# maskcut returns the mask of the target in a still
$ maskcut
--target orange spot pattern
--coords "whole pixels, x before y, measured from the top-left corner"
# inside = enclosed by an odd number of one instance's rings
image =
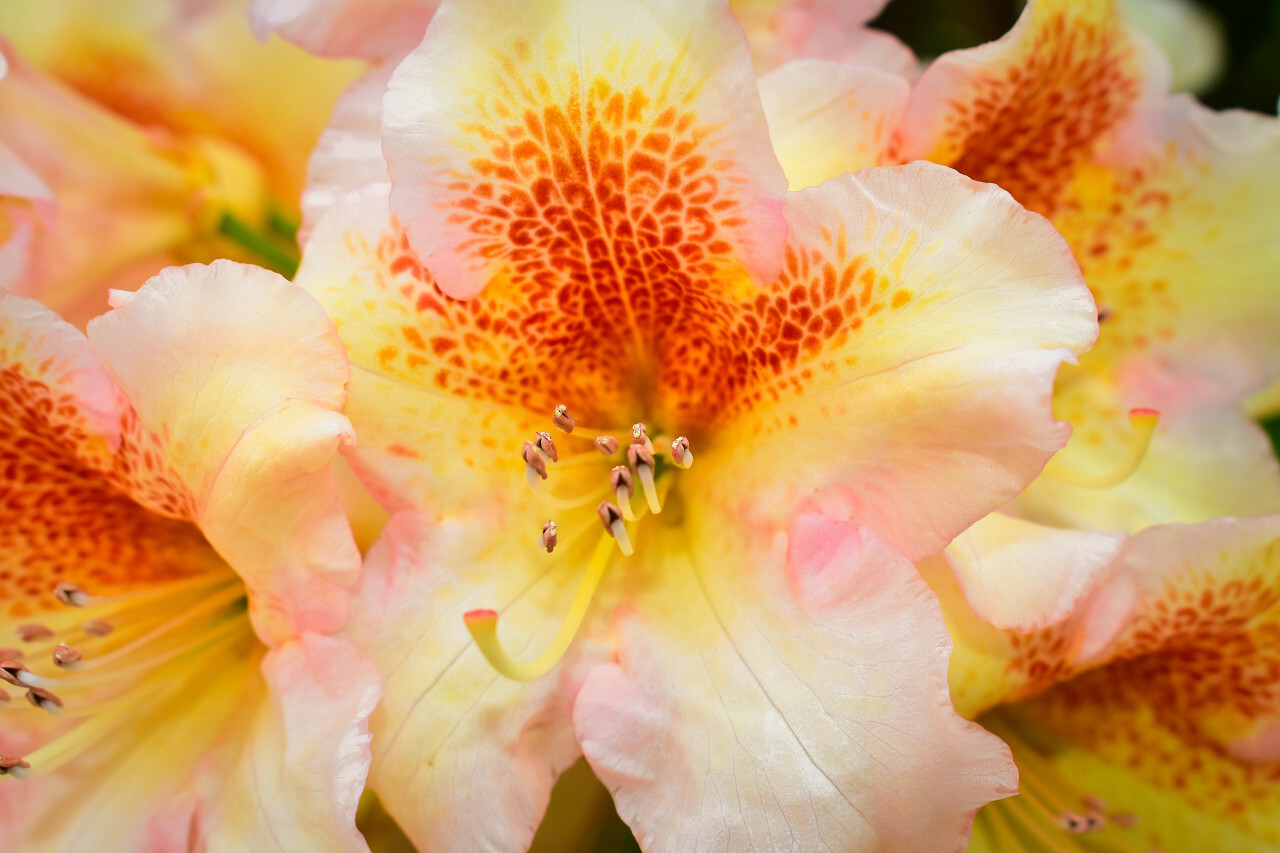
[[[959,156],[946,164],[975,179],[999,184],[1029,209],[1048,215],[1058,210],[1065,189],[1080,166],[1092,158],[1100,139],[1129,115],[1141,89],[1134,48],[1114,20],[1104,25],[1058,13],[1035,22],[1032,35],[1017,55],[984,72],[963,95],[947,105],[950,123],[939,144],[942,150],[959,151]]]
[[[827,234],[824,247],[788,247],[783,274],[772,287],[729,290],[706,277],[675,270],[660,282],[653,296],[641,294],[647,318],[643,326],[621,303],[616,280],[604,277],[599,294],[590,280],[527,279],[520,287],[494,285],[472,300],[458,301],[443,294],[411,249],[403,229],[394,220],[352,282],[354,287],[369,274],[383,291],[415,307],[414,324],[401,327],[402,340],[389,342],[377,356],[389,370],[395,365],[439,388],[465,397],[524,407],[541,416],[565,401],[582,422],[610,429],[644,417],[653,429],[697,435],[751,408],[766,407],[802,390],[809,381],[838,368],[836,353],[875,315],[900,309],[915,298],[909,288],[893,288],[889,279],[861,256],[850,256],[844,234]]]
[[[1144,608],[1120,640],[1112,663],[1064,682],[1017,710],[1036,725],[1048,725],[1066,738],[1142,775],[1158,787],[1179,792],[1196,808],[1225,817],[1272,842],[1280,844],[1280,831],[1272,817],[1280,806],[1280,761],[1249,763],[1236,760],[1228,753],[1226,739],[1245,734],[1254,720],[1276,720],[1280,715],[1280,544],[1272,544],[1243,576],[1226,582],[1206,576],[1169,584],[1160,598]],[[1039,687],[1070,676],[1066,660],[1051,661],[1052,655],[1030,655],[1018,667],[1027,673],[1044,662],[1054,668]],[[1023,648],[1045,648],[1042,641],[1028,643],[1024,637]]]
[[[221,563],[193,523],[163,518],[142,508],[76,455],[78,450],[93,448],[94,438],[85,431],[74,397],[57,391],[13,366],[0,368],[0,448],[0,614],[16,619],[59,606],[50,594],[58,580],[74,581],[96,595],[124,591],[204,571]]]

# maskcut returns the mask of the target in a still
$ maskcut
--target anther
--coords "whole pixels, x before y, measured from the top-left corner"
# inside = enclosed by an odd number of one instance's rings
[[[558,541],[558,528],[555,520],[547,520],[544,524],[541,536],[541,542],[547,553],[552,553]]]
[[[53,657],[55,664],[61,667],[70,667],[79,662],[83,659],[83,654],[78,650],[61,642],[54,650]]]
[[[537,447],[531,442],[525,442],[523,446],[521,455],[526,463],[527,469],[530,469],[537,474],[539,478],[543,480],[547,479],[547,469],[544,461],[538,451]]]
[[[595,442],[599,451],[606,457],[614,455],[618,450],[620,445],[618,441],[615,437],[608,435],[603,435],[595,437]]]
[[[41,640],[50,638],[54,636],[54,632],[44,625],[32,623],[18,625],[15,632],[21,641],[26,642],[35,642]]]
[[[0,755],[0,776],[11,774],[18,775],[16,771],[24,770],[30,767],[29,763],[20,758]]]
[[[693,457],[690,447],[689,440],[684,436],[679,436],[671,443],[671,454],[672,460],[676,466],[682,469],[687,469],[692,466]]]
[[[558,452],[552,439],[549,433],[544,431],[537,433],[534,444],[539,451],[544,454],[553,462],[559,462]]]
[[[1107,809],[1107,805],[1106,801],[1099,797],[1095,796],[1084,796],[1081,801],[1089,811],[1102,812]]]
[[[634,551],[623,521],[622,515],[619,507],[605,500],[598,505],[597,512],[604,526],[606,532],[616,540],[621,551],[627,556],[631,556]]]
[[[41,687],[30,687],[26,695],[29,702],[34,706],[42,709],[50,713],[54,713],[63,706],[63,702],[57,695],[46,689]]]
[[[1131,429],[1124,459],[1110,472],[1097,475],[1085,475],[1065,466],[1059,457],[1054,457],[1046,467],[1045,472],[1068,484],[1091,488],[1107,488],[1123,482],[1136,471],[1147,453],[1159,419],[1159,411],[1147,408],[1130,409],[1128,415]]]
[[[635,471],[641,482],[649,508],[655,515],[661,513],[661,504],[658,496],[654,479],[654,471],[655,463],[651,449],[646,447],[642,444],[632,444],[627,451],[628,462]]]
[[[1097,308],[1097,322],[1101,324],[1110,319],[1113,315],[1112,310],[1108,307],[1099,305]]]
[[[60,603],[70,606],[83,607],[89,604],[91,600],[90,596],[78,585],[67,582],[59,582],[54,588],[54,596]]]
[[[632,445],[642,445],[651,452],[653,448],[652,443],[647,434],[647,425],[641,422],[632,425]]]
[[[11,698],[7,691],[0,689],[0,702],[9,702]]]
[[[631,500],[634,495],[634,482],[631,471],[627,466],[616,466],[610,471],[609,478],[610,487],[613,491],[616,497],[623,516],[628,521],[636,520],[634,513],[631,508]]]
[[[10,659],[4,659],[0,661],[0,679],[12,685],[23,687],[27,686],[20,678],[21,673],[28,672],[26,667],[21,662]]]
[[[575,425],[575,420],[565,404],[556,405],[552,419],[555,426],[562,431],[568,434],[573,432]]]
[[[1062,829],[1075,834],[1082,834],[1089,831],[1089,821],[1085,816],[1074,812],[1062,812],[1058,817],[1058,824]]]
[[[24,653],[21,649],[13,648],[0,648],[0,660],[8,659],[9,660],[20,660],[24,657]]]
[[[1107,822],[1105,817],[1099,812],[1093,811],[1086,815],[1087,826],[1084,832],[1093,832],[1101,830],[1105,827]]]
[[[92,636],[103,637],[107,636],[113,632],[114,626],[110,623],[101,619],[92,619],[82,624],[81,629]]]
[[[1132,828],[1138,825],[1140,819],[1132,813],[1122,812],[1120,813],[1114,813],[1110,815],[1111,822],[1122,828]]]

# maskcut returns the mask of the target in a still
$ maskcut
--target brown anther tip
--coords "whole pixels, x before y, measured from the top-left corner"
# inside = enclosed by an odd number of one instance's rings
[[[632,442],[638,444],[644,444],[647,438],[647,425],[642,422],[638,422],[632,425]]]
[[[0,688],[0,702],[9,702],[11,698],[8,692]]]
[[[75,584],[67,582],[60,582],[55,586],[54,593],[55,598],[61,603],[69,606],[82,607],[89,603],[89,597],[83,588]]]
[[[608,501],[603,501],[598,505],[597,512],[602,521],[606,532],[611,536],[613,535],[613,524],[622,519],[621,510],[616,505]]]
[[[51,710],[51,706],[59,708],[63,706],[62,700],[55,694],[45,688],[37,687],[30,687],[27,691],[26,695],[28,700],[33,706],[41,708],[47,711]]]
[[[1111,309],[1105,306],[1097,306],[1097,323],[1104,323],[1114,315]]]
[[[7,659],[16,661],[22,659],[25,655],[21,649],[13,648],[0,648],[0,660],[4,660]]]
[[[1086,815],[1086,832],[1093,832],[1101,830],[1105,827],[1107,822],[1105,817],[1101,813],[1094,811]]]
[[[554,520],[549,520],[544,523],[542,531],[541,540],[543,545],[548,553],[552,553],[558,541],[558,526]]]
[[[603,435],[595,437],[595,442],[600,452],[606,456],[611,456],[617,452],[620,445],[618,441],[615,437],[608,435]]]
[[[617,466],[610,470],[609,481],[611,489],[616,492],[620,490],[625,491],[626,496],[629,500],[634,494],[634,482],[632,474],[629,468],[625,466]]]
[[[547,479],[547,471],[545,463],[534,444],[530,442],[525,442],[522,449],[522,457],[528,467],[533,469],[539,476],[543,480]]]
[[[20,673],[28,671],[26,667],[20,662],[10,659],[0,660],[0,680],[4,681],[12,685],[24,687],[27,686],[17,677]]]
[[[93,619],[86,622],[81,626],[84,631],[92,636],[103,637],[108,636],[114,630],[114,626],[104,620],[98,619]]]
[[[550,434],[546,432],[538,432],[535,441],[536,447],[546,454],[554,462],[559,462],[558,452]]]
[[[63,666],[69,666],[75,664],[83,659],[83,654],[78,650],[63,643],[58,645],[53,652],[53,658],[56,665]]]
[[[35,623],[24,624],[18,625],[15,632],[19,639],[24,642],[34,642],[52,637],[55,633],[50,629],[43,625]]]
[[[15,769],[28,769],[30,766],[28,762],[18,757],[0,756],[0,775],[6,775],[10,773]]]
[[[567,406],[561,404],[556,406],[552,419],[555,426],[562,431],[566,433],[572,433],[575,426],[575,421]]]
[[[1107,809],[1107,805],[1106,801],[1099,797],[1095,796],[1084,796],[1081,801],[1085,807],[1091,811],[1098,812],[1102,812]]]
[[[627,459],[629,464],[638,471],[641,466],[646,466],[652,470],[655,464],[653,453],[648,448],[641,444],[631,444],[627,450]]]
[[[684,436],[679,436],[671,443],[671,455],[674,462],[678,465],[682,463],[690,447],[689,440]]]
[[[1125,813],[1114,813],[1110,815],[1111,822],[1122,828],[1132,828],[1138,825],[1139,821],[1138,817],[1131,813]]]

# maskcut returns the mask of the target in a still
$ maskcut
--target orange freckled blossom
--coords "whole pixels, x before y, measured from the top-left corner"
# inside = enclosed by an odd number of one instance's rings
[[[371,720],[374,755],[369,784],[416,844],[430,850],[522,849],[533,836],[556,775],[584,754],[645,849],[961,849],[973,809],[1012,790],[1004,750],[958,719],[945,700],[946,637],[909,558],[922,558],[1023,488],[1067,437],[1048,409],[1056,369],[1093,341],[1097,313],[1063,241],[1003,192],[931,164],[871,170],[790,194],[770,144],[745,41],[723,2],[444,2],[419,45],[396,69],[348,94],[312,164],[324,190],[297,279],[332,316],[354,365],[345,410],[361,438],[347,458],[395,517],[369,556],[345,635],[385,672],[387,695]]]
[[[367,718],[381,691],[377,673],[347,642],[330,635],[346,619],[346,596],[360,563],[327,466],[338,445],[353,440],[349,423],[338,413],[349,366],[332,326],[314,301],[272,272],[221,261],[165,271],[134,294],[116,294],[120,307],[90,322],[87,337],[35,301],[0,290],[0,649],[0,845],[13,850],[261,849],[262,838],[288,839],[289,849],[368,850],[353,824],[368,758]]]
[[[269,263],[287,271],[297,260],[292,240],[307,157],[339,91],[360,69],[353,63],[322,62],[279,42],[264,46],[252,39],[241,0],[215,0],[211,3],[151,2],[102,3],[95,0],[44,0],[0,5],[0,48],[9,74],[0,81],[0,280],[17,292],[42,300],[78,326],[103,310],[109,287],[133,287],[167,265],[225,257]],[[15,179],[19,169],[30,179]]]

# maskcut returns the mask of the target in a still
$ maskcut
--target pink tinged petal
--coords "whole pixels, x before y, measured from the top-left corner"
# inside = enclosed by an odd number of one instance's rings
[[[386,674],[386,695],[371,719],[374,755],[369,784],[419,849],[460,851],[527,850],[545,810],[555,778],[581,755],[570,724],[571,702],[588,668],[608,655],[590,635],[580,635],[556,669],[541,679],[522,684],[502,677],[487,663],[464,626],[462,614],[476,608],[496,608],[502,613],[502,637],[519,659],[536,654],[557,630],[582,568],[571,560],[553,563],[523,537],[510,536],[511,523],[478,515],[433,520],[408,512],[394,516],[368,555],[361,587],[352,599],[351,618],[345,635]]]
[[[330,631],[343,623],[342,587],[355,580],[360,558],[343,513],[329,463],[339,446],[355,441],[349,424],[340,414],[349,367],[339,338],[320,306],[301,290],[270,271],[220,260],[212,265],[172,268],[155,277],[117,309],[90,323],[89,338],[117,377],[171,477],[190,497],[192,512],[208,539],[242,576],[251,590],[252,615],[259,634],[270,643],[303,630]]]
[[[760,96],[770,128],[771,140],[793,191],[818,184],[833,176],[890,163],[892,138],[911,89],[906,80],[878,69],[814,60],[802,60],[786,64],[759,78]]]
[[[876,68],[906,77],[914,76],[919,66],[910,49],[889,34],[866,28],[866,22],[877,16],[886,4],[880,0],[784,0],[733,0],[731,8],[746,30],[757,72],[763,74],[791,61],[803,59],[822,59],[852,65]]]
[[[306,633],[267,654],[261,665],[270,695],[250,725],[243,751],[220,796],[210,805],[207,830],[210,849],[365,851],[369,848],[355,826],[356,807],[364,787],[370,759],[370,737],[367,720],[382,694],[380,673],[343,639]]]
[[[382,153],[381,128],[382,98],[396,63],[389,61],[371,69],[347,89],[336,103],[329,123],[317,141],[308,164],[307,183],[301,202],[303,221],[298,234],[299,244],[305,245],[310,234],[324,213],[341,201],[346,194],[372,184],[390,186],[386,163]]]
[[[266,40],[272,32],[318,56],[340,58],[385,59],[402,56],[419,42],[439,2],[435,0],[253,0],[248,13],[251,27],[259,39]]]
[[[699,489],[735,508],[741,517],[776,529],[802,501],[874,529],[913,559],[941,550],[960,531],[1020,492],[1068,437],[1068,428],[1051,417],[1050,396],[1058,366],[1086,348],[1097,334],[1096,310],[1067,246],[1044,218],[1024,211],[1001,189],[975,183],[939,165],[920,163],[845,176],[788,197],[792,233],[778,299],[757,298],[760,314],[743,344],[747,375],[721,416],[726,426],[690,472]]]
[[[946,670],[950,645],[934,598],[906,559],[869,531],[812,515],[799,515],[788,538],[757,537],[750,550],[755,564],[714,559],[711,547],[668,558],[659,591],[618,624],[619,661],[594,669],[578,696],[573,719],[585,754],[645,850],[832,849],[961,850],[978,806],[1015,792],[1016,772],[1004,744],[953,713],[947,691]]]
[[[1065,619],[1095,586],[1120,553],[1126,537],[1122,534],[1051,528],[995,512],[969,528],[949,545],[945,552],[969,604],[978,615],[998,628],[1027,632]]]
[[[384,102],[384,147],[393,180],[391,208],[408,229],[410,242],[450,296],[467,297],[480,292],[496,274],[523,280],[570,280],[594,270],[604,249],[616,274],[651,280],[667,267],[684,263],[691,252],[703,257],[703,273],[733,277],[745,268],[758,282],[768,284],[780,268],[784,226],[778,201],[786,182],[770,147],[742,32],[722,4],[665,0],[618,2],[488,0],[444,5],[421,44],[397,69]],[[654,256],[662,245],[673,258]]]

